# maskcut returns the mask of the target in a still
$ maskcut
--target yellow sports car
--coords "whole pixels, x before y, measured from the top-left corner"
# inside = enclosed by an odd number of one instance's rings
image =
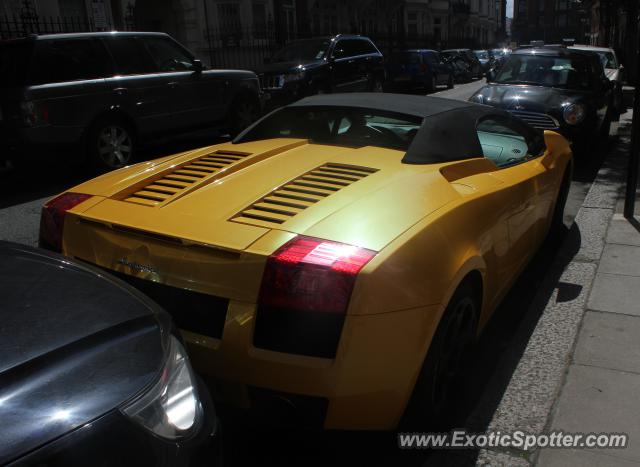
[[[572,157],[567,140],[552,131],[539,132],[502,110],[477,104],[431,97],[356,93],[312,96],[268,114],[229,142],[126,167],[82,184],[51,200],[42,209],[40,244],[113,272],[148,294],[170,312],[183,332],[195,368],[213,384],[217,399],[240,407],[257,409],[273,400],[298,411],[300,423],[335,429],[392,429],[406,419],[436,420],[446,401],[452,379],[465,353],[550,229],[560,226],[571,177]]]

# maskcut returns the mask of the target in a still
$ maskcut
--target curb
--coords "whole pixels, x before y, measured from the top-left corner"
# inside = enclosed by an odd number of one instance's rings
[[[572,358],[575,343],[604,246],[607,229],[614,214],[624,179],[621,169],[626,157],[618,145],[608,157],[600,169],[579,210],[571,230],[565,239],[540,289],[554,289],[553,294],[547,299],[541,292],[536,295],[534,302],[546,301],[543,311],[488,427],[487,432],[541,434],[549,425],[556,402],[564,383],[568,366]],[[520,466],[525,467],[536,464],[538,450],[493,447],[481,449],[476,462],[476,466]],[[580,249],[567,265],[566,252],[576,235],[580,235]],[[527,332],[521,328],[518,332]]]

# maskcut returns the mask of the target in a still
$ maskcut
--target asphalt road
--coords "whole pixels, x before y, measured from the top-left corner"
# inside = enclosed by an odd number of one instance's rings
[[[428,465],[461,466],[474,465],[474,451],[407,452],[398,450],[394,434],[332,433],[237,431],[227,424],[225,430],[225,453],[228,465],[390,465],[423,466]],[[550,266],[558,253],[559,239],[550,239],[518,281],[486,329],[474,355],[473,369],[462,383],[456,396],[459,403],[451,410],[452,423],[458,427],[464,427],[472,431],[482,431],[487,425],[519,356],[526,345],[527,333],[515,332],[528,322],[535,323],[537,309],[528,306],[546,274],[550,274]],[[62,162],[53,161],[45,166],[35,166],[25,171],[0,173],[0,238],[33,245],[37,243],[40,206],[45,200],[87,178],[79,169],[71,170]],[[579,242],[579,235],[571,225],[596,173],[607,147],[597,148],[589,162],[577,161],[565,215],[568,234]],[[142,156],[148,159],[216,142],[213,137],[207,139],[191,140],[148,150]],[[457,86],[451,90],[440,90],[434,95],[465,100],[484,84],[481,80]],[[514,340],[514,335],[524,336]]]

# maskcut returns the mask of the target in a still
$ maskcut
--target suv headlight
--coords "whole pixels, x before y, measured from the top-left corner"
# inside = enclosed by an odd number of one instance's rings
[[[199,425],[202,419],[202,405],[198,396],[195,377],[192,370],[186,353],[180,342],[172,335],[169,341],[168,357],[158,382],[149,390],[140,397],[122,409],[123,413],[157,435],[169,439],[176,439],[189,436]]]
[[[566,123],[570,125],[574,125],[578,124],[584,120],[586,114],[584,106],[580,104],[569,104],[564,107],[563,112],[563,117]]]

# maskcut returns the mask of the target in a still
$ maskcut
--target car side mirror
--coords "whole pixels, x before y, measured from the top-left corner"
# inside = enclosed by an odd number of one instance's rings
[[[200,59],[194,59],[192,63],[193,65],[193,70],[195,73],[199,73],[203,71],[204,67]]]

